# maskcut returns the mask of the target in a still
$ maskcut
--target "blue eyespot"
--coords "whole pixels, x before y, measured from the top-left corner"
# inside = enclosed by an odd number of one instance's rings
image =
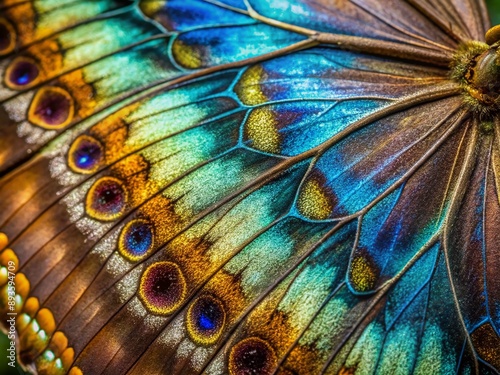
[[[129,260],[133,261],[137,261],[143,258],[153,247],[154,237],[154,233],[152,225],[148,221],[141,219],[137,219],[128,223],[123,229],[120,235],[118,245],[120,253]]]
[[[219,299],[211,295],[204,295],[195,300],[188,309],[187,316],[187,328],[192,340],[199,344],[208,345],[215,343],[220,336],[224,327],[226,314],[223,305]]]
[[[21,57],[12,62],[10,66],[7,68],[8,74],[8,81],[11,85],[18,86],[26,86],[34,83],[39,75],[39,69],[36,63],[30,59]]]
[[[203,330],[213,330],[216,326],[216,322],[213,316],[209,316],[209,315],[203,312],[202,312],[198,320],[198,324],[202,331]]]
[[[99,167],[103,158],[103,148],[100,142],[90,136],[82,135],[75,140],[72,145],[68,154],[68,163],[75,172],[82,173],[94,173]]]

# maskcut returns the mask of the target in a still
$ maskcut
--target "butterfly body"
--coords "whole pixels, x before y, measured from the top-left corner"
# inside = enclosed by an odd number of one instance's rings
[[[18,356],[25,367],[37,374],[354,374],[498,374],[500,286],[497,281],[500,223],[500,147],[495,32],[490,32],[483,0],[460,1],[390,0],[385,5],[372,0],[332,1],[183,0],[101,1],[4,0],[0,2],[0,171],[0,288],[0,314],[15,310]],[[9,266],[14,267],[15,288],[9,284]]]

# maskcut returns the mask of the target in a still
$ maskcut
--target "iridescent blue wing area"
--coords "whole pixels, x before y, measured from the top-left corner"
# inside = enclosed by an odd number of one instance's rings
[[[309,1],[259,0],[27,1],[4,0],[0,2],[0,69],[3,79],[0,89],[0,314],[17,311],[18,359],[32,372],[42,374],[344,374],[495,374],[500,368],[500,286],[497,281],[500,223],[500,124],[479,122],[464,105],[461,86],[450,78],[449,66],[459,45],[470,39],[483,40],[488,17],[482,0]],[[9,267],[15,268],[15,291],[9,288]]]

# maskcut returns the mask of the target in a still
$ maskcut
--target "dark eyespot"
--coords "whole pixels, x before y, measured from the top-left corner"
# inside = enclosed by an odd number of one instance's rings
[[[270,345],[265,341],[257,337],[253,337],[242,340],[233,347],[230,353],[229,362],[229,371],[231,375],[269,375],[273,373],[277,364],[276,354]]]
[[[30,107],[29,114],[29,120],[36,125],[40,126],[47,129],[59,129],[69,124],[73,118],[74,110],[74,105],[73,100],[67,91],[58,87],[44,87],[37,92]]]
[[[87,214],[93,218],[100,220],[107,221],[115,220],[123,214],[127,200],[127,195],[125,190],[121,181],[112,177],[103,177],[93,184],[87,195],[86,204]]]
[[[144,257],[153,247],[154,238],[153,227],[148,221],[141,219],[137,219],[130,222],[122,229],[118,243],[118,249],[123,256],[129,260],[134,261],[138,261]]]
[[[186,283],[183,275],[180,269],[175,263],[166,261],[151,264],[142,275],[139,290],[139,297],[144,303],[148,310],[154,313],[164,315],[169,314],[178,308],[184,299],[186,294]]]
[[[216,342],[222,332],[225,321],[225,312],[222,303],[215,297],[207,295],[200,297],[193,302],[188,309],[187,316],[187,325],[188,331],[192,340],[199,344],[210,345]]]
[[[103,157],[103,148],[100,142],[94,138],[83,134],[74,141],[68,153],[68,164],[74,172],[83,173],[93,173],[98,169]]]
[[[28,58],[21,57],[14,60],[9,66],[6,71],[7,81],[7,85],[15,89],[20,89],[31,86],[36,82],[39,75],[39,68],[37,64],[32,60]]]

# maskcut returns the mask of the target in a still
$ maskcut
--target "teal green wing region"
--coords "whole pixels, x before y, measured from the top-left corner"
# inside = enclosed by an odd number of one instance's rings
[[[499,232],[500,145],[498,123],[482,123],[463,103],[462,87],[451,79],[448,67],[459,44],[472,38],[482,40],[487,25],[483,1],[438,1],[432,10],[427,0],[391,1],[383,8],[378,1],[354,0],[350,2],[254,0],[32,1],[0,1],[0,171],[0,314],[16,311],[17,359],[29,372],[49,375],[116,374],[303,375],[316,374],[494,374],[499,372],[500,286],[496,279]],[[8,271],[14,272],[15,291],[9,284]]]

